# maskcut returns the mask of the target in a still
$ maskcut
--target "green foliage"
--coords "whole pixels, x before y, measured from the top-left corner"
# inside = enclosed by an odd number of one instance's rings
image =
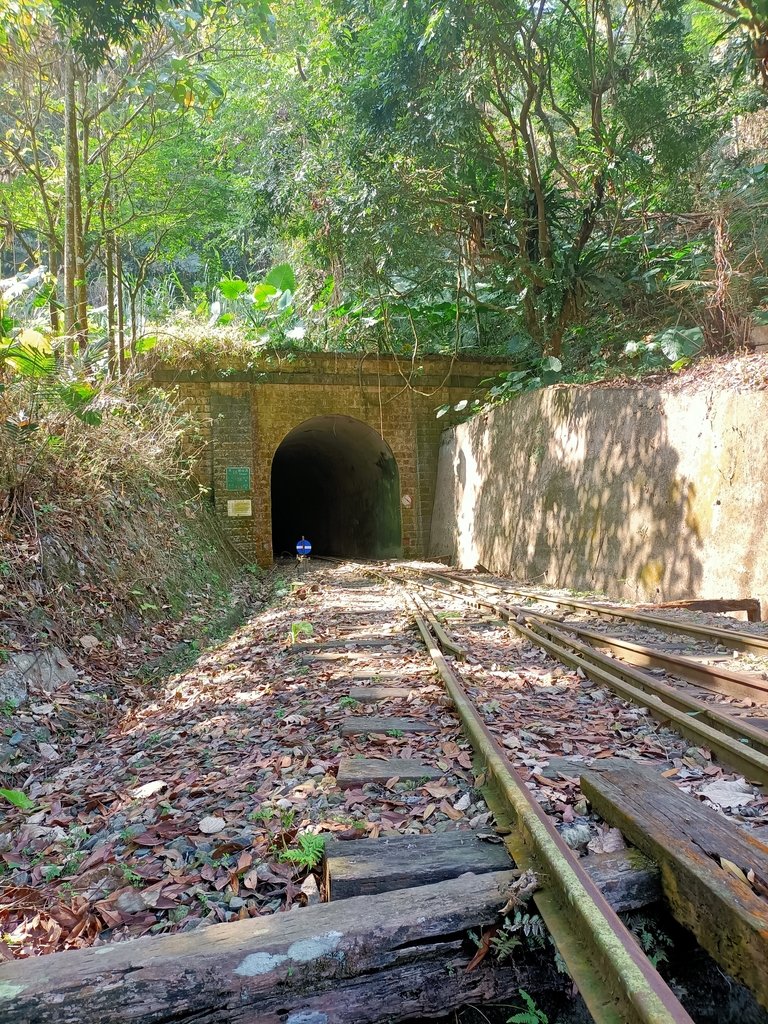
[[[62,92],[46,70],[60,58],[49,24],[63,25],[76,49],[79,135],[92,146],[81,168],[88,253],[99,254],[85,270],[91,297],[104,294],[106,242],[113,239],[122,263],[128,363],[152,349],[169,362],[238,369],[278,363],[294,350],[368,352],[396,357],[408,385],[418,387],[422,354],[480,352],[509,357],[510,374],[489,384],[491,403],[549,383],[686,365],[700,353],[723,351],[744,338],[743,326],[768,308],[768,281],[761,258],[767,246],[764,97],[754,83],[754,42],[764,35],[765,17],[744,3],[593,5],[583,10],[557,0],[537,10],[520,3],[415,0],[406,4],[300,0],[271,9],[266,2],[189,3],[44,0],[12,11],[0,40],[0,161],[0,211],[15,245],[7,264],[23,258],[53,265],[61,248],[65,163],[61,135]],[[4,363],[43,383],[42,361],[17,348]],[[62,285],[50,279],[37,314],[55,320]],[[87,418],[99,413],[99,402],[70,393],[69,413]],[[35,423],[11,418],[5,429],[16,445],[33,436]],[[106,314],[92,309],[88,329],[97,340],[107,335]],[[438,413],[468,416],[484,402],[478,397]],[[84,74],[82,63],[99,64],[99,73]]]
[[[123,881],[128,885],[137,888],[142,884],[142,877],[126,865],[121,865],[121,869]]]
[[[314,633],[314,629],[311,623],[307,621],[296,621],[291,624],[287,637],[290,644],[294,644],[303,636],[311,637]]]
[[[102,60],[111,45],[123,44],[140,31],[141,27],[157,21],[159,16],[157,0],[52,0],[53,8],[57,19],[68,31],[73,44],[90,63],[97,64]]]
[[[673,944],[672,939],[660,928],[658,924],[642,913],[629,914],[626,920],[627,925],[637,938],[643,950],[654,968],[658,969],[662,963],[668,962],[667,952]]]
[[[36,806],[34,801],[32,800],[22,791],[14,789],[0,789],[0,797],[10,803],[14,806],[22,810],[31,810]]]
[[[279,859],[293,863],[302,868],[311,870],[317,866],[322,858],[324,850],[324,837],[310,833],[301,833],[297,838],[297,847],[285,850],[281,854]]]
[[[527,991],[520,989],[519,994],[523,1001],[525,1009],[513,1015],[507,1019],[507,1024],[548,1024],[549,1020],[548,1015],[538,1007],[535,1001]]]

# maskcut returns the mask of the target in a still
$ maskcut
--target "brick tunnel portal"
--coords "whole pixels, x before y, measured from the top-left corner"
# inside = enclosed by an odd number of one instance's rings
[[[345,415],[312,416],[287,434],[274,454],[271,469],[272,536],[274,556],[278,557],[294,553],[296,542],[302,535],[311,540],[314,554],[359,557],[392,557],[402,554],[399,473],[396,461],[388,445],[374,429],[361,421]]]

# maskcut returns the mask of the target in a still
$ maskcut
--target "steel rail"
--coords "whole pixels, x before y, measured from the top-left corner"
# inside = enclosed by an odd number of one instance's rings
[[[661,651],[616,637],[589,630],[572,623],[562,623],[565,628],[585,639],[593,646],[612,650],[625,661],[636,665],[662,668],[670,674],[677,676],[717,693],[760,701],[768,701],[768,680],[755,675],[731,671],[716,665],[703,665],[688,657]],[[537,613],[538,617],[547,619],[554,618]]]
[[[483,721],[461,683],[443,655],[423,616],[415,611],[416,624],[475,751],[495,785],[495,794],[517,827],[506,842],[518,866],[535,869],[543,887],[533,898],[596,1023],[606,1024],[690,1024],[690,1017],[638,947],[637,943],[574,856],[522,780]]]
[[[768,680],[752,674],[737,672],[717,666],[702,665],[691,658],[662,651],[646,646],[584,628],[576,623],[562,622],[561,618],[541,612],[533,612],[527,608],[514,606],[516,614],[534,615],[539,619],[555,623],[585,639],[593,646],[611,649],[625,661],[636,665],[661,668],[670,674],[677,676],[717,693],[764,702],[768,701]],[[461,581],[462,587],[471,588],[475,585]],[[488,602],[487,607],[495,608],[494,603]],[[486,585],[477,581],[480,587]]]
[[[723,763],[728,764],[749,778],[768,784],[768,735],[763,730],[718,710],[641,670],[625,664],[573,639],[535,613],[525,609],[495,603],[476,597],[475,603],[490,609],[514,630],[564,664],[579,669],[592,679],[603,684],[623,698],[639,706],[647,708],[658,721],[673,723],[678,731],[692,741],[709,747]],[[567,624],[563,628],[570,631],[571,626]]]
[[[458,660],[462,661],[466,659],[466,650],[452,639],[441,625],[436,615],[433,611],[420,596],[416,594],[411,594],[423,616],[427,621],[432,631],[437,638],[442,649],[450,651]]]
[[[749,778],[768,784],[768,746],[765,732],[717,712],[704,703],[685,696],[666,684],[598,653],[548,626],[545,635],[511,618],[509,626],[563,663],[582,670],[591,680],[603,683],[620,696],[641,707],[647,707],[656,720],[673,723],[680,733],[695,742],[709,747],[721,760]]]
[[[768,638],[737,630],[730,630],[715,626],[702,626],[641,612],[615,605],[602,605],[574,598],[556,597],[538,592],[512,587],[505,587],[479,580],[468,582],[452,574],[430,573],[435,577],[470,586],[480,586],[506,594],[513,595],[542,603],[585,611],[597,615],[634,621],[665,632],[683,634],[717,643],[735,650],[768,656]]]

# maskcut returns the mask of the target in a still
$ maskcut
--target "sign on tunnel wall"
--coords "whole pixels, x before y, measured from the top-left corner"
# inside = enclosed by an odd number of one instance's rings
[[[226,470],[226,489],[229,491],[250,491],[251,487],[251,472],[249,467],[242,467],[228,466]]]
[[[227,501],[227,513],[228,517],[250,517],[252,514],[252,501],[244,499],[231,499]]]

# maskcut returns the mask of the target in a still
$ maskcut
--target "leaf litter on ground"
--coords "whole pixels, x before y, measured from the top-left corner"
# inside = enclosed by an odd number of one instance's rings
[[[190,667],[113,700],[100,701],[95,719],[77,716],[80,694],[98,674],[91,664],[73,688],[51,695],[46,711],[51,745],[66,731],[60,760],[39,759],[15,774],[34,809],[10,807],[0,828],[1,955],[19,957],[193,928],[285,910],[314,900],[318,885],[307,884],[312,868],[302,861],[303,833],[372,838],[394,832],[416,834],[487,825],[491,815],[473,788],[470,749],[431,676],[430,664],[397,592],[378,588],[363,601],[343,584],[360,579],[360,573],[321,568],[304,579],[215,648],[203,652]],[[387,713],[423,717],[438,729],[433,735],[370,735],[342,739],[339,726],[350,712],[341,702],[360,671],[376,674],[400,671],[413,686],[408,698],[387,708]],[[436,798],[426,787],[398,780],[344,792],[336,787],[335,774],[342,755],[419,758],[441,771]],[[307,662],[285,642],[295,621],[311,622],[313,643],[366,634],[392,638],[386,646],[368,649],[360,642],[335,662]],[[126,671],[111,651],[113,676]],[[279,568],[285,578],[298,570]]]

